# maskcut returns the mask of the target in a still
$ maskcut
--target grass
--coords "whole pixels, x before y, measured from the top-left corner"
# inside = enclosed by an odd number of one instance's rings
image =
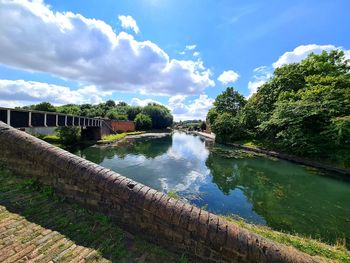
[[[66,146],[62,143],[61,139],[55,134],[47,135],[38,134],[40,135],[36,135],[34,136],[53,145],[60,148],[66,148]]]
[[[137,131],[133,132],[127,132],[115,134],[107,135],[108,136],[103,136],[101,142],[113,142],[118,141],[122,139],[128,135],[135,135],[145,133],[142,131]]]
[[[337,244],[333,246],[323,243],[317,240],[305,237],[290,234],[272,230],[272,229],[266,226],[256,225],[247,223],[242,219],[237,219],[232,216],[222,216],[226,219],[238,225],[243,228],[266,238],[274,241],[278,243],[293,247],[303,252],[312,256],[317,256],[329,262],[350,262],[350,251],[348,251],[345,245],[343,240],[339,240]]]
[[[47,229],[51,229],[57,231],[71,242],[75,244],[93,249],[95,251],[94,256],[91,261],[96,262],[103,258],[115,262],[168,262],[170,263],[183,262],[184,256],[175,254],[166,250],[161,247],[148,242],[141,237],[132,235],[122,229],[108,216],[84,208],[79,205],[72,203],[57,195],[52,187],[43,185],[35,179],[26,179],[14,174],[0,165],[0,208],[4,206],[7,210],[20,215],[29,221],[37,224]],[[69,262],[70,252],[60,261]],[[44,254],[48,248],[44,247],[41,252]]]
[[[168,192],[167,195],[172,198],[176,199],[180,199],[180,197],[177,192],[176,190],[172,190]]]

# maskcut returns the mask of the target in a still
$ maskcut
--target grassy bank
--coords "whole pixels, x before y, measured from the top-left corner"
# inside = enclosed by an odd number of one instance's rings
[[[144,131],[136,131],[134,132],[127,132],[115,134],[111,134],[106,136],[103,136],[101,141],[99,142],[106,143],[111,142],[115,142],[120,140],[124,138],[128,135],[135,135],[144,133]]]
[[[334,246],[326,244],[317,240],[305,237],[290,234],[272,230],[271,228],[265,226],[250,224],[246,222],[242,219],[237,219],[233,216],[222,216],[226,219],[237,224],[237,225],[259,235],[274,241],[281,244],[294,247],[299,250],[303,252],[312,256],[317,256],[326,261],[331,262],[350,262],[350,251],[348,251],[345,245],[343,240],[339,240],[339,242]]]

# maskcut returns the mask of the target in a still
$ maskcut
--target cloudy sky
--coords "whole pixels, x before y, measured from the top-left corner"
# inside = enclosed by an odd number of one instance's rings
[[[199,0],[99,0],[51,1],[0,0],[0,106],[11,107],[48,101],[55,105],[71,103],[97,103],[110,99],[136,105],[144,105],[154,101],[169,107],[177,120],[204,118],[215,97],[228,86],[233,86],[247,98],[271,76],[274,69],[287,63],[298,62],[312,52],[318,53],[323,50],[342,49],[350,59],[350,2],[346,0],[325,0],[291,1],[269,0],[265,1]]]

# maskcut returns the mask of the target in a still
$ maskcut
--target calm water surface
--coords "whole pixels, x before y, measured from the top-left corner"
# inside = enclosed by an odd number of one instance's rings
[[[176,191],[178,195],[199,207],[204,207],[211,212],[228,215],[235,214],[253,223],[268,225],[272,228],[319,238],[325,241],[334,242],[338,238],[346,238],[350,244],[350,181],[336,175],[285,161],[252,154],[215,144],[195,136],[179,132],[173,134],[160,138],[149,138],[129,139],[116,146],[96,146],[87,148],[76,153],[85,158],[144,184],[163,192]]]

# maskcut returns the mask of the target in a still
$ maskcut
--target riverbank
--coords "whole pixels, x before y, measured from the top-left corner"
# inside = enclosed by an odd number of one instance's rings
[[[346,175],[350,175],[350,169],[343,168],[337,167],[330,165],[311,160],[304,157],[300,157],[293,155],[278,152],[266,149],[263,149],[256,146],[247,146],[243,144],[239,143],[224,143],[227,145],[237,148],[253,152],[265,154],[267,155],[300,164],[305,165],[312,167],[342,174]]]
[[[263,148],[260,147],[251,142],[238,142],[236,143],[223,143],[226,145],[232,146],[240,149],[257,153],[261,153],[270,156],[278,158],[300,164],[305,165],[312,167],[342,174],[346,175],[350,175],[350,169],[339,167],[313,160],[304,157],[300,157],[293,155],[287,154]],[[211,140],[215,140],[215,134],[210,134],[202,132],[194,131],[190,131],[189,133],[203,137]]]

